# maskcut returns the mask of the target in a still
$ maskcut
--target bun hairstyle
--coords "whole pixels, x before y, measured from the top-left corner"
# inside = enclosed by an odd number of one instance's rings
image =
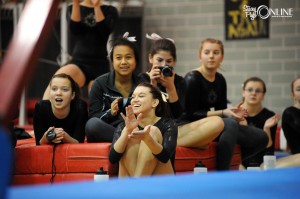
[[[170,117],[170,110],[167,101],[164,100],[163,97],[164,94],[156,87],[151,84],[147,82],[142,82],[136,87],[142,86],[140,87],[145,87],[150,89],[150,93],[152,94],[153,98],[153,99],[157,99],[159,100],[159,104],[157,106],[155,110],[155,115],[159,117]]]
[[[175,62],[177,60],[176,49],[175,42],[173,39],[169,38],[163,38],[155,33],[153,33],[150,35],[146,34],[146,38],[147,38],[153,41],[151,47],[150,51],[150,55],[153,56],[159,51],[161,50],[170,52]]]

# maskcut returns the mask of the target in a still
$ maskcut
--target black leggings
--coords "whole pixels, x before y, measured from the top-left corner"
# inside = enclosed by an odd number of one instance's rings
[[[229,170],[231,161],[233,156],[235,145],[238,144],[241,146],[242,156],[242,161],[256,154],[262,150],[267,146],[268,140],[267,134],[262,130],[251,126],[247,126],[239,125],[234,119],[228,118],[223,118],[224,124],[224,129],[221,134],[217,139],[218,143],[217,145],[216,160],[216,164],[217,170]]]
[[[96,117],[93,117],[88,120],[85,127],[85,131],[88,143],[89,142],[112,142],[115,129],[115,127],[109,124],[108,124],[101,119]]]

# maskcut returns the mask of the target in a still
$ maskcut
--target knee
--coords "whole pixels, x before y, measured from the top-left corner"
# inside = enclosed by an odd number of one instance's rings
[[[213,116],[209,118],[211,118],[211,121],[215,126],[217,130],[222,131],[224,128],[224,122],[222,118],[217,116]]]
[[[225,129],[229,131],[236,132],[238,132],[238,125],[237,121],[233,120],[235,119],[229,118],[223,118],[224,126]]]
[[[87,122],[85,126],[86,137],[87,136],[89,136],[93,134],[97,128],[96,127],[98,122],[99,124],[99,118],[92,117],[94,118],[90,118]]]

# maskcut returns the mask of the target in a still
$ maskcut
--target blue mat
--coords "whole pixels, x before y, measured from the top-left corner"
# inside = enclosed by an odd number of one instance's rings
[[[206,199],[213,198],[228,198],[232,199],[251,198],[269,198],[273,199],[280,198],[287,198],[291,199],[300,197],[300,168],[290,168],[288,169],[277,169],[265,171],[241,171],[213,172],[206,174],[196,175],[190,174],[186,175],[170,176],[145,177],[141,178],[113,179],[108,181],[96,182],[85,182],[42,186],[16,187],[9,188],[8,193],[8,199],[22,199],[26,198],[35,199],[56,199],[60,198],[67,199],[75,199],[79,198],[96,199],[102,198],[107,199],[113,198],[120,199],[130,199],[134,198],[153,199],[161,198],[166,199],[170,198],[174,199],[179,198],[190,199],[197,198],[202,198]]]

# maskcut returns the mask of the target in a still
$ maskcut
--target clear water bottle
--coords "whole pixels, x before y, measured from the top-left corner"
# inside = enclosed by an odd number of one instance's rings
[[[272,169],[276,168],[276,156],[274,155],[264,155],[263,159],[264,163],[264,170]]]
[[[109,176],[107,171],[104,171],[103,167],[101,167],[100,170],[97,171],[94,176],[94,181],[100,181],[109,180]]]
[[[207,167],[200,161],[195,165],[194,170],[194,174],[200,174],[203,173],[201,174],[207,173]]]

